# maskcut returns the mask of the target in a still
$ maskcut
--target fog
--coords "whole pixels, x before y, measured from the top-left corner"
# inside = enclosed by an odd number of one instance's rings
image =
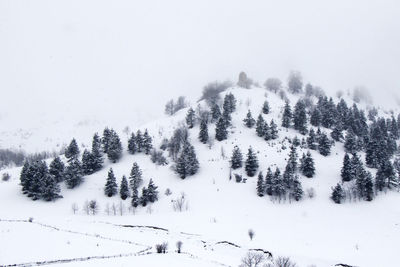
[[[124,114],[134,122],[156,117],[163,112],[164,104],[170,98],[185,94],[193,103],[200,95],[201,89],[207,82],[215,80],[236,80],[239,72],[243,70],[253,79],[262,83],[269,77],[278,77],[285,81],[290,70],[298,70],[302,72],[305,81],[320,86],[328,92],[345,91],[356,86],[365,86],[378,103],[387,106],[394,105],[396,99],[393,94],[400,91],[399,77],[400,65],[400,4],[396,1],[235,1],[231,0],[215,1],[64,1],[10,1],[0,0],[0,87],[2,102],[0,110],[3,123],[13,121],[19,128],[27,124],[32,125],[61,116],[75,120],[107,116],[109,120],[116,119],[113,114]]]

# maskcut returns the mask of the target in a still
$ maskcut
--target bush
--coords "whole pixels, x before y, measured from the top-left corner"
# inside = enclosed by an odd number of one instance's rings
[[[243,179],[241,175],[237,174],[234,174],[235,178],[235,181],[238,183],[242,182]]]
[[[10,180],[11,177],[9,173],[5,172],[6,173],[3,173],[2,177],[2,181],[6,182]]]

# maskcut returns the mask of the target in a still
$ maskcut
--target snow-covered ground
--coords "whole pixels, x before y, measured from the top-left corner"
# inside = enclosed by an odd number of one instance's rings
[[[0,182],[0,265],[37,261],[121,255],[116,258],[100,259],[66,263],[65,266],[143,266],[238,266],[242,257],[251,249],[263,249],[275,255],[289,256],[300,266],[311,266],[326,267],[341,263],[364,267],[397,266],[397,246],[400,236],[400,194],[393,192],[379,195],[373,202],[358,202],[336,205],[329,199],[331,188],[339,182],[344,151],[342,144],[336,143],[330,156],[324,157],[312,150],[316,165],[316,174],[314,178],[301,178],[303,189],[314,188],[316,193],[315,197],[292,203],[274,203],[267,197],[260,198],[256,194],[256,177],[247,179],[247,183],[237,183],[229,178],[229,160],[233,146],[238,145],[245,155],[250,144],[256,151],[264,175],[268,167],[284,169],[289,149],[283,150],[278,141],[267,142],[256,136],[255,130],[246,128],[242,121],[249,108],[256,119],[266,98],[270,103],[271,113],[263,116],[269,122],[272,118],[280,126],[281,113],[284,103],[279,97],[260,88],[250,89],[231,88],[238,102],[228,139],[222,142],[215,141],[212,149],[198,141],[198,125],[190,130],[190,138],[200,162],[200,171],[194,176],[181,180],[168,166],[155,166],[146,155],[130,155],[125,151],[121,160],[114,164],[106,160],[104,168],[95,174],[85,177],[85,182],[73,191],[62,185],[63,198],[54,202],[32,201],[22,194],[19,184],[20,167],[1,171],[10,173],[12,178],[9,182]],[[144,185],[152,178],[160,191],[159,201],[150,206],[137,208],[134,212],[129,208],[130,200],[121,201],[119,196],[109,198],[105,196],[103,190],[108,170],[112,167],[119,183],[123,175],[129,175],[133,162],[137,162],[143,171]],[[170,137],[173,131],[185,118],[186,109],[171,117],[167,117],[142,125],[140,129],[147,128],[158,146],[163,138]],[[77,128],[74,136],[70,136],[70,132],[63,132],[60,124],[59,135],[51,137],[66,142],[75,137],[79,143],[89,147],[93,128]],[[85,200],[97,200],[100,206],[99,215],[86,215],[82,208]],[[183,191],[188,202],[188,209],[182,212],[173,211],[172,201],[180,196]],[[122,215],[106,215],[105,207],[113,204],[126,208]],[[166,255],[155,254],[154,245],[168,241],[169,249]],[[279,127],[279,140],[299,134],[292,130],[287,131]],[[183,242],[182,254],[176,253],[175,243],[179,240]],[[125,147],[127,135],[117,128]],[[249,240],[248,229],[254,229],[255,239]],[[74,215],[71,207],[75,202],[80,210]],[[214,127],[209,126],[209,135],[214,137]],[[172,192],[172,196],[163,194],[168,187]],[[135,132],[137,126],[126,122]],[[296,100],[294,96],[289,96],[293,105]],[[163,229],[143,227],[137,226],[155,226]],[[31,216],[33,223],[26,222]],[[228,245],[225,241],[238,245]],[[298,150],[299,155],[306,151]]]

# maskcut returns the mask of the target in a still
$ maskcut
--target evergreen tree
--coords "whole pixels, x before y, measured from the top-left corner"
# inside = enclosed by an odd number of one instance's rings
[[[265,101],[262,108],[262,113],[265,114],[269,114],[270,110],[269,104],[268,101]]]
[[[368,171],[364,181],[364,199],[367,201],[372,201],[374,197],[374,186],[371,173],[369,172]]]
[[[128,198],[130,194],[129,193],[129,188],[126,176],[124,175],[123,175],[120,187],[120,193],[119,191],[121,199],[124,200]]]
[[[64,179],[66,183],[67,187],[67,188],[72,189],[79,185],[83,182],[83,177],[81,168],[82,168],[80,161],[77,159],[73,159],[66,168],[64,175]]]
[[[309,133],[309,136],[307,138],[307,144],[308,148],[312,150],[316,150],[317,148],[317,139],[314,129],[311,129]]]
[[[245,167],[246,173],[249,177],[253,177],[256,173],[257,170],[259,166],[257,157],[252,148],[253,147],[249,147],[247,157],[245,164]]]
[[[29,161],[25,160],[24,164],[21,170],[20,177],[20,183],[22,187],[22,190],[23,194],[28,194],[32,176],[30,174],[31,169],[31,165]]]
[[[208,127],[206,122],[203,118],[203,120],[201,120],[200,127],[199,137],[200,143],[201,141],[204,145],[205,144],[207,143],[209,138],[208,133]]]
[[[294,173],[297,171],[297,162],[298,158],[297,151],[295,146],[291,146],[291,150],[289,156],[288,163],[288,167],[289,167],[291,172]]]
[[[117,185],[115,176],[112,168],[110,168],[106,181],[104,192],[106,196],[111,197],[117,194],[118,190],[118,186]]]
[[[300,100],[296,103],[294,113],[293,112],[293,117],[294,129],[299,131],[301,134],[305,135],[307,132],[307,119],[305,105],[304,101]]]
[[[352,130],[349,130],[347,134],[345,139],[345,143],[344,146],[347,153],[355,154],[358,150],[357,138],[356,137]]]
[[[69,162],[73,160],[78,158],[80,151],[76,141],[74,137],[71,142],[67,148],[66,148],[65,152],[65,156]]]
[[[112,132],[111,131],[108,127],[106,127],[103,132],[103,136],[101,140],[103,148],[103,151],[106,155],[108,151],[108,149],[109,143]]]
[[[139,204],[140,200],[139,198],[138,187],[134,186],[133,188],[132,186],[132,196],[131,205],[136,208]]]
[[[136,137],[134,133],[131,133],[131,135],[128,141],[128,150],[130,154],[136,154],[134,153],[138,152],[138,150],[136,142]]]
[[[94,163],[94,160],[92,154],[86,149],[85,149],[82,155],[82,174],[85,175],[89,175],[93,173],[94,173],[93,167]]]
[[[377,191],[383,191],[383,190],[386,186],[386,179],[384,170],[384,166],[382,164],[378,169],[377,174],[376,172],[375,183],[375,187]]]
[[[291,198],[295,199],[297,201],[301,200],[303,196],[303,191],[302,186],[297,176],[296,175],[293,181],[293,187],[291,193]]]
[[[147,128],[143,136],[143,146],[145,154],[148,155],[153,147],[152,143],[152,139],[148,132]]]
[[[141,205],[144,207],[147,206],[148,201],[149,203],[148,195],[148,191],[146,187],[143,187],[142,190],[142,194],[139,200]]]
[[[289,128],[291,126],[292,116],[293,116],[292,113],[291,108],[288,101],[286,101],[282,118],[282,127]]]
[[[101,149],[101,141],[99,136],[96,132],[93,137],[92,144],[92,148],[91,155],[93,160],[92,165],[93,163],[92,168],[93,172],[97,172],[98,171],[102,168],[103,164],[103,157]]]
[[[264,140],[267,141],[271,140],[272,139],[271,130],[268,124],[268,122],[265,122],[264,125],[263,134],[264,132]]]
[[[318,141],[318,149],[321,155],[326,156],[330,155],[331,143],[330,141],[325,133],[322,133]]]
[[[263,197],[265,192],[264,178],[262,172],[260,172],[258,176],[257,185],[257,194],[259,197]]]
[[[214,122],[218,121],[222,114],[221,115],[220,107],[216,104],[212,106],[211,111],[211,116],[212,122]]]
[[[231,93],[230,93],[225,96],[223,106],[224,111],[227,111],[229,113],[233,113],[236,109],[236,100],[233,94]]]
[[[137,152],[142,152],[144,149],[144,142],[142,133],[139,129],[136,134],[136,142]]]
[[[189,108],[189,109],[186,116],[186,122],[188,126],[189,130],[190,129],[194,127],[195,119],[195,110],[194,112],[193,108]]]
[[[63,162],[61,160],[58,156],[54,158],[54,160],[50,163],[49,168],[49,172],[54,178],[57,183],[62,182],[64,178],[64,172],[65,166]]]
[[[122,145],[119,137],[116,132],[113,131],[109,141],[107,155],[110,161],[111,161],[114,163],[118,161],[121,158],[122,154]]]
[[[319,127],[321,124],[322,116],[320,110],[317,108],[316,108],[312,111],[310,119],[311,126],[312,125],[316,127]]]
[[[143,181],[142,176],[142,172],[139,166],[136,162],[134,162],[130,173],[129,180],[130,187],[133,192],[136,188],[136,192],[138,188],[142,183]]]
[[[41,191],[41,196],[44,200],[48,201],[52,201],[62,197],[60,194],[60,187],[56,180],[54,176],[48,173],[42,178],[44,178],[42,192]]]
[[[227,130],[227,126],[224,119],[222,118],[220,118],[216,126],[216,134],[215,136],[218,141],[222,141],[226,139],[227,139],[228,132]]]
[[[194,148],[189,142],[185,142],[183,149],[177,161],[176,166],[176,171],[182,179],[184,179],[188,176],[193,175],[198,171],[199,167],[199,163],[196,156],[194,149]]]
[[[270,168],[268,168],[266,177],[265,178],[265,192],[267,195],[272,196],[273,192],[273,174]]]
[[[224,109],[221,117],[220,120],[222,119],[223,123],[225,124],[225,128],[229,127],[231,124],[232,116],[231,118],[231,113],[227,111]]]
[[[336,141],[339,142],[341,142],[342,141],[344,137],[343,138],[342,130],[341,126],[336,125],[333,129],[333,131],[331,133],[331,138]]]
[[[338,204],[341,204],[343,201],[345,197],[344,191],[341,185],[338,183],[333,189],[331,197],[334,202]]]
[[[342,166],[341,173],[342,181],[345,182],[351,181],[353,177],[352,174],[352,169],[353,169],[349,155],[346,153],[344,157],[343,164],[343,168]]]
[[[255,122],[254,118],[253,118],[250,110],[249,109],[245,119],[242,121],[245,123],[246,127],[251,128],[255,125],[256,122]]]
[[[270,123],[269,129],[270,131],[271,139],[274,140],[278,138],[278,133],[277,126],[274,121],[273,118]]]
[[[232,170],[233,169],[237,169],[242,167],[243,163],[243,157],[241,152],[238,146],[235,146],[233,150],[231,159],[230,161]]]
[[[158,200],[158,193],[157,189],[158,187],[154,185],[154,183],[152,179],[150,179],[147,189],[147,193],[148,201],[153,203],[154,202]]]
[[[302,172],[303,175],[309,178],[312,178],[315,174],[315,168],[314,161],[312,157],[310,152],[308,150],[307,154],[302,161],[301,167],[300,168]]]
[[[265,122],[261,114],[258,117],[256,124],[256,132],[259,137],[261,137],[265,136]]]

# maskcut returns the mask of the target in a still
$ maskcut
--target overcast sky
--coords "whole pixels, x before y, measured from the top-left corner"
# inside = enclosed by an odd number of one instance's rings
[[[253,79],[262,83],[269,77],[276,76],[286,81],[289,70],[301,70],[305,80],[322,87],[327,91],[347,90],[359,85],[366,86],[381,103],[393,103],[392,93],[400,90],[400,5],[398,1],[376,0],[294,1],[238,1],[230,0],[216,1],[165,1],[104,1],[96,0],[36,1],[0,0],[0,87],[2,103],[0,109],[3,118],[14,116],[22,119],[17,123],[34,122],[29,118],[48,110],[55,116],[57,109],[66,116],[84,116],[107,113],[114,108],[122,110],[134,117],[141,111],[140,118],[160,114],[167,99],[183,94],[193,100],[199,96],[202,86],[210,81],[227,79],[236,80],[238,73],[243,70]]]

